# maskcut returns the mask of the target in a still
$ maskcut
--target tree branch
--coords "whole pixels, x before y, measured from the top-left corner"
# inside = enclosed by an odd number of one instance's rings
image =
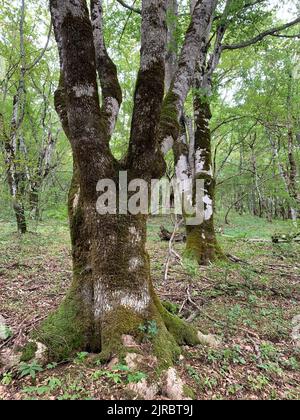
[[[273,36],[279,32],[280,32],[296,25],[300,23],[300,17],[298,17],[298,18],[284,25],[274,28],[268,30],[261,33],[255,37],[238,44],[226,45],[222,45],[222,50],[235,50],[245,48],[261,41],[266,37],[269,36]]]
[[[97,70],[101,85],[103,97],[102,110],[101,110],[106,120],[108,139],[109,140],[114,130],[119,111],[122,101],[122,91],[118,80],[117,69],[115,65],[109,56],[105,44],[103,30],[103,13],[102,0],[91,0],[91,16],[93,31],[94,43],[96,54],[96,58]]]
[[[152,169],[148,159],[153,159],[155,154],[157,126],[160,118],[160,114],[164,93],[165,71],[165,64],[167,37],[167,26],[166,21],[167,1],[147,0],[142,0],[141,51],[140,68],[138,74],[134,98],[134,106],[132,122],[128,158],[128,164],[135,171],[148,173]]]
[[[50,25],[47,38],[46,43],[44,47],[38,57],[34,60],[32,64],[27,67],[26,66],[26,71],[29,71],[37,65],[43,57],[46,52],[50,41],[52,29],[52,18],[50,24]]]
[[[62,103],[58,104],[67,118],[69,131],[68,137],[71,143],[75,160],[79,168],[81,193],[90,199],[96,199],[96,184],[100,178],[112,176],[114,172],[112,168],[113,158],[109,149],[106,133],[103,129],[103,118],[100,110],[97,81],[96,62],[93,32],[88,9],[85,0],[50,0],[50,9],[54,25],[55,35],[60,53],[61,65],[61,76],[60,83]]]
[[[134,7],[129,5],[125,2],[122,0],[117,0],[117,2],[127,9],[133,12],[141,15],[142,13],[140,9]]]
[[[202,49],[206,47],[206,35],[211,27],[213,19],[213,15],[217,4],[217,0],[203,0],[196,3],[192,16],[191,22],[187,32],[180,56],[177,70],[173,79],[170,90],[165,98],[161,117],[158,138],[162,154],[166,154],[172,147],[180,132],[180,124],[179,122],[187,95],[193,83],[197,63],[199,59]]]

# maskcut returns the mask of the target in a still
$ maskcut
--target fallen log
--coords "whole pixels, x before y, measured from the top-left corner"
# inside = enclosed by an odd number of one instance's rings
[[[164,226],[161,226],[160,229],[159,237],[160,237],[162,241],[166,241],[169,242],[172,238],[173,242],[186,242],[186,235],[182,233],[175,233],[175,235],[167,230]]]

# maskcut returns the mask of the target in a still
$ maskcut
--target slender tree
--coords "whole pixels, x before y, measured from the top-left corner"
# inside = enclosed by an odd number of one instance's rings
[[[187,145],[186,134],[180,136],[177,140],[178,144],[175,151],[175,158],[177,177],[192,177],[194,182],[198,179],[204,180],[204,198],[205,212],[202,224],[195,226],[187,226],[187,252],[201,264],[207,264],[218,258],[225,258],[216,238],[214,221],[215,203],[215,177],[213,172],[210,122],[212,117],[211,100],[214,86],[213,79],[224,51],[232,51],[242,49],[258,43],[268,36],[276,36],[285,30],[299,24],[300,17],[286,24],[263,31],[254,37],[236,44],[227,45],[224,41],[226,35],[238,19],[242,20],[253,14],[253,8],[265,4],[264,0],[251,2],[227,0],[222,13],[215,18],[214,34],[208,27],[204,37],[205,42],[201,49],[194,80],[194,134]]]

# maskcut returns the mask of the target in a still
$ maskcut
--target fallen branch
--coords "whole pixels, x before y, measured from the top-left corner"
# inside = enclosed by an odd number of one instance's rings
[[[180,255],[174,251],[173,247],[173,243],[174,241],[178,230],[183,221],[183,219],[182,219],[178,222],[176,219],[175,223],[173,233],[170,238],[169,243],[169,247],[168,254],[165,266],[164,278],[164,282],[166,282],[168,278],[168,276],[169,268],[172,257],[173,256],[180,261],[181,265],[182,263],[182,261]]]
[[[172,242],[185,242],[186,240],[186,235],[182,233],[177,232],[177,231],[179,227],[182,223],[182,221],[181,220],[180,225],[177,226],[177,230],[174,232],[173,230],[173,233],[170,232],[163,226],[160,227],[160,231],[159,235],[162,241],[167,241],[169,242],[172,238]]]

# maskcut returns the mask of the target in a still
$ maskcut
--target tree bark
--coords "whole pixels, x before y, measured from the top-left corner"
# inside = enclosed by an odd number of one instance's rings
[[[107,53],[102,34],[102,1],[91,1],[91,21],[86,3],[82,0],[50,0],[50,6],[61,63],[61,78],[55,97],[55,104],[65,132],[71,144],[74,158],[74,171],[69,197],[69,212],[73,262],[73,282],[66,298],[61,305],[41,326],[37,338],[48,346],[52,359],[63,360],[81,349],[99,353],[106,360],[115,355],[120,356],[126,352],[122,339],[123,334],[130,334],[139,339],[142,334],[139,327],[150,321],[155,321],[159,331],[152,341],[152,349],[163,366],[170,365],[180,351],[179,344],[199,344],[196,330],[164,309],[153,289],[150,272],[150,263],[146,248],[146,232],[147,218],[140,214],[135,216],[127,213],[100,215],[96,209],[98,181],[105,178],[113,179],[118,187],[119,171],[128,169],[128,182],[138,174],[148,181],[154,173],[160,172],[154,164],[161,157],[160,144],[162,131],[158,129],[161,123],[161,109],[164,93],[166,38],[166,1],[142,0],[142,33],[141,64],[136,86],[130,145],[126,161],[116,161],[110,150],[109,142],[116,120],[121,99],[116,70]],[[198,29],[192,33],[188,32],[187,37],[193,46],[200,35],[198,10],[190,27]],[[98,73],[102,90],[102,109],[99,103],[96,71]],[[172,117],[176,122],[179,118],[180,108]],[[204,0],[205,7],[212,1]],[[177,80],[176,86],[181,87]]]
[[[12,201],[12,205],[15,215],[18,233],[24,234],[27,232],[27,228],[25,212],[23,201],[24,184],[25,176],[22,166],[19,162],[20,156],[20,145],[19,130],[24,119],[26,97],[25,80],[26,66],[25,57],[24,34],[25,10],[25,1],[22,0],[20,11],[21,15],[19,28],[20,44],[20,70],[17,91],[13,99],[12,114],[9,133],[8,135],[5,131],[3,114],[0,114],[0,125],[1,135],[4,145],[4,153],[6,168],[8,185]]]
[[[201,265],[206,265],[218,258],[224,257],[216,237],[214,223],[214,211],[215,183],[212,165],[211,134],[209,125],[211,117],[209,98],[204,98],[197,94],[194,100],[195,126],[195,156],[194,181],[200,179],[204,181],[204,220],[199,226],[186,226],[187,236],[186,248],[188,253],[192,255]]]

